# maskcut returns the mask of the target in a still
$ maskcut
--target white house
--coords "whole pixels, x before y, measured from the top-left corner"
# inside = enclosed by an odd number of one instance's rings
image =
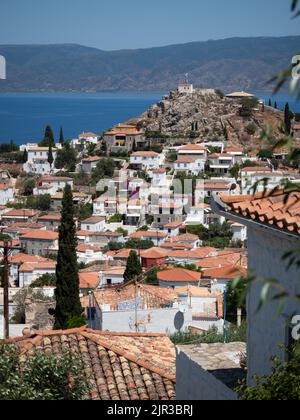
[[[187,83],[181,83],[180,85],[179,83],[177,90],[179,94],[191,94],[195,91],[194,90],[193,84]]]
[[[80,134],[79,134],[78,138],[80,142],[85,142],[95,144],[99,143],[98,142],[98,138],[97,134],[90,132],[84,132]]]
[[[116,214],[120,214],[125,215],[127,211],[127,198],[123,198],[121,197],[117,198],[115,194],[115,196],[109,196],[105,194],[104,194],[93,201],[93,215],[96,216],[112,216]]]
[[[15,188],[12,186],[8,184],[1,184],[0,182],[0,205],[4,205],[5,206],[8,202],[13,201],[14,201],[15,197]]]
[[[102,261],[107,261],[107,257],[103,254],[101,248],[90,245],[83,245],[81,244],[77,246],[77,259],[78,263],[90,264]]]
[[[247,228],[245,225],[235,222],[237,223],[231,223],[230,226],[233,233],[232,242],[245,242],[247,239]]]
[[[104,231],[105,227],[105,217],[97,216],[93,216],[89,218],[82,221],[81,224],[81,230],[88,231],[92,231],[97,232]]]
[[[174,162],[174,168],[176,172],[185,172],[190,173],[194,175],[198,175],[199,173],[204,171],[205,167],[205,161],[201,159],[195,159],[188,157],[181,157]]]
[[[241,182],[242,194],[246,195],[254,193],[254,186],[256,190],[255,192],[263,192],[266,187],[265,180],[266,180],[268,189],[272,189],[281,186],[282,182],[285,180],[293,181],[293,177],[291,175],[287,175],[279,171],[273,172],[271,168],[267,167],[259,167],[251,171],[251,167],[246,170],[242,169],[241,172]]]
[[[121,267],[117,266],[118,267],[111,267],[106,270],[102,271],[99,273],[100,281],[98,287],[99,288],[120,285],[124,283],[124,279],[125,267]]]
[[[190,144],[179,147],[177,153],[178,158],[191,158],[195,160],[201,160],[206,161],[208,154],[208,150],[206,146],[197,144],[196,145]]]
[[[9,256],[9,281],[11,286],[18,287],[22,287],[20,281],[20,267],[24,264],[33,265],[31,264],[44,263],[48,263],[52,261],[38,256],[29,255],[29,254],[18,253],[13,255]],[[24,276],[23,279],[24,281]]]
[[[98,156],[93,156],[89,157],[82,159],[81,164],[81,170],[86,173],[91,174],[93,170],[94,169],[96,168],[98,163],[100,162],[102,158]]]
[[[56,261],[48,261],[44,262],[26,263],[22,264],[19,269],[19,287],[23,288],[24,287],[29,287],[33,282],[37,280],[44,275],[49,274],[55,274],[56,270]]]
[[[295,297],[300,295],[299,268],[297,264],[288,265],[288,260],[283,262],[283,256],[290,252],[294,252],[299,249],[300,237],[300,223],[299,210],[300,194],[292,191],[288,197],[285,190],[273,192],[271,190],[263,194],[259,193],[255,195],[243,196],[242,202],[240,197],[218,197],[213,204],[215,211],[235,222],[242,223],[248,227],[248,270],[257,277],[250,285],[247,300],[247,319],[248,323],[247,352],[248,383],[253,386],[253,375],[270,375],[273,366],[272,359],[276,355],[284,361],[288,360],[289,356],[288,351],[295,342],[296,337],[292,335],[292,330],[296,325],[293,321],[294,316],[300,313],[300,303]],[[263,289],[268,279],[276,279],[280,288],[271,289],[267,302],[258,310]],[[281,289],[288,294],[284,298],[284,304],[282,307],[277,300],[272,299],[273,294],[279,294]]]
[[[163,230],[169,237],[178,236],[180,232],[180,227],[182,226],[182,222],[174,221],[176,222],[171,222],[166,224],[163,226]]]
[[[197,225],[201,224],[206,227],[209,228],[209,226],[217,221],[221,223],[225,221],[225,219],[216,214],[214,214],[209,204],[201,203],[190,208],[189,212],[185,221],[185,225]]]
[[[227,175],[232,167],[233,167],[236,161],[236,159],[234,155],[227,153],[218,153],[214,154],[210,154],[208,157],[208,163],[210,171],[216,174],[223,175]]]
[[[38,174],[42,175],[49,174],[53,171],[55,171],[54,164],[50,165],[48,161],[48,157],[49,149],[48,147],[31,147],[27,149],[28,157],[27,162],[23,164],[23,168],[24,172]],[[55,161],[57,152],[57,149],[52,149],[53,160]]]
[[[73,179],[69,177],[49,176],[45,176],[41,178],[39,182],[39,186],[47,185],[51,185],[53,189],[53,194],[60,191],[64,190],[64,189],[68,184],[73,190],[74,184],[74,183]]]
[[[166,169],[164,168],[157,168],[152,171],[152,182],[151,182],[153,187],[164,186],[166,185],[167,181],[167,176]]]
[[[142,169],[149,170],[158,168],[164,163],[165,157],[163,154],[155,153],[157,152],[147,151],[142,151],[140,152],[136,152],[131,154],[130,159],[130,165],[135,169]]]
[[[41,256],[50,252],[58,252],[58,233],[50,231],[44,230],[28,230],[20,236],[20,244],[27,254],[38,255],[36,256]]]

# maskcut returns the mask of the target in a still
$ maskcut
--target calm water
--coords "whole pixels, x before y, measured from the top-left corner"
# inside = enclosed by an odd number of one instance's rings
[[[73,138],[83,131],[90,131],[100,133],[118,123],[139,115],[151,105],[160,100],[164,93],[110,93],[84,94],[0,94],[0,143],[7,142],[13,140],[18,143],[41,140],[46,125],[51,124],[57,140],[60,126],[63,127],[65,138]],[[271,101],[277,100],[278,107],[283,108],[286,102],[289,101],[291,109],[296,112],[300,112],[300,105],[287,95],[279,94]],[[264,94],[258,93],[257,97],[268,101],[272,94]]]
[[[0,144],[11,140],[20,143],[39,140],[43,137],[45,126],[49,124],[53,129],[56,140],[59,135],[60,126],[63,127],[65,138],[73,138],[82,132],[92,131],[98,134],[118,123],[139,115],[148,109],[150,105],[159,101],[164,93],[108,93],[86,94],[0,94]]]

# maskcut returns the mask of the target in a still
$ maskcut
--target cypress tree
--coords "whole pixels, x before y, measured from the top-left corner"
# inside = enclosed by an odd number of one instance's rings
[[[268,103],[269,107],[272,107],[272,102],[270,98],[269,100],[269,105]]]
[[[142,272],[142,268],[137,254],[136,251],[131,251],[128,259],[126,269],[124,275],[124,279],[125,283],[127,283],[131,281],[136,279]]]
[[[64,190],[62,206],[62,216],[61,225],[59,229],[59,247],[56,271],[57,285],[55,293],[56,297],[55,324],[53,329],[65,329],[83,325],[85,324],[82,313],[82,309],[79,296],[79,280],[77,259],[76,250],[77,245],[76,232],[76,226],[74,220],[74,210],[73,197],[71,188],[68,184]]]
[[[286,103],[284,113],[284,122],[286,133],[287,134],[289,135],[291,131],[291,123],[292,115],[290,111],[289,104],[290,103]]]
[[[54,137],[53,132],[51,126],[48,125],[45,130],[44,139],[42,142],[45,146],[49,146],[51,142],[52,147],[56,146],[55,145]]]
[[[61,126],[60,131],[59,143],[62,145],[64,144],[64,139],[63,130]]]
[[[26,163],[28,160],[28,153],[26,149],[24,149],[23,156],[23,163]]]
[[[50,165],[50,169],[52,167],[54,160],[52,150],[52,144],[50,141],[49,145],[48,156],[48,161]]]
[[[277,103],[275,100],[274,107],[276,110],[278,108]]]

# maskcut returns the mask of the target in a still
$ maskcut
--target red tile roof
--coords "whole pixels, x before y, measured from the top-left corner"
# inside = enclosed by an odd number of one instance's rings
[[[210,269],[203,272],[203,278],[205,278],[231,280],[235,279],[237,276],[241,275],[246,276],[247,274],[247,270],[243,267],[242,267],[235,265],[229,265],[229,266],[217,268]]]
[[[180,268],[174,268],[176,269],[172,269],[164,271],[159,272],[157,275],[159,281],[175,283],[173,282],[198,283],[199,283],[201,278],[201,273],[188,270]]]
[[[44,230],[28,230],[19,238],[22,239],[31,239],[44,240],[53,241],[58,239],[58,233],[50,231]]]
[[[151,259],[160,259],[165,258],[168,256],[168,252],[164,250],[161,248],[150,248],[150,249],[142,251],[141,252],[141,256],[142,258]]]
[[[254,166],[252,167],[245,167],[240,170],[243,172],[272,172],[272,168],[265,166]]]
[[[221,199],[227,206],[228,211],[232,213],[240,216],[245,219],[249,219],[268,226],[277,228],[283,231],[300,235],[300,192],[290,192],[281,190],[274,192],[270,191],[264,194],[262,192],[255,195],[241,196],[222,196]]]
[[[150,157],[159,156],[159,154],[155,152],[151,151],[142,151],[133,153],[132,154],[131,156],[144,157]]]
[[[177,159],[175,163],[193,163],[194,161],[194,159],[190,158],[180,158],[178,159]]]
[[[24,217],[22,218],[32,217],[36,216],[38,213],[37,211],[28,209],[13,209],[4,214],[2,217]]]
[[[89,383],[89,392],[85,399],[102,400],[175,400],[175,349],[167,336],[162,334],[119,333],[96,331],[83,327],[75,329],[62,331],[32,331],[22,338],[8,340],[4,343],[15,344],[19,349],[21,355],[31,355],[37,352],[49,352],[60,357],[66,347],[80,357],[84,366],[83,370]]]
[[[9,257],[9,260],[10,264],[17,264],[32,263],[45,262],[50,261],[47,259],[42,257],[29,255],[28,254],[20,253],[19,254],[13,255]]]
[[[158,231],[138,231],[128,236],[133,239],[135,239],[148,238],[166,238],[167,236],[168,235],[164,232]]]
[[[80,272],[79,275],[80,289],[95,289],[98,285],[100,281],[99,274],[96,272]]]

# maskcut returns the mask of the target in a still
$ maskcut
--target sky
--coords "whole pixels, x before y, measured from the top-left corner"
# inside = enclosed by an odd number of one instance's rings
[[[300,35],[300,21],[291,19],[290,5],[291,0],[107,0],[0,0],[0,44],[41,44],[74,43],[109,50],[144,48],[197,41],[235,37]]]

